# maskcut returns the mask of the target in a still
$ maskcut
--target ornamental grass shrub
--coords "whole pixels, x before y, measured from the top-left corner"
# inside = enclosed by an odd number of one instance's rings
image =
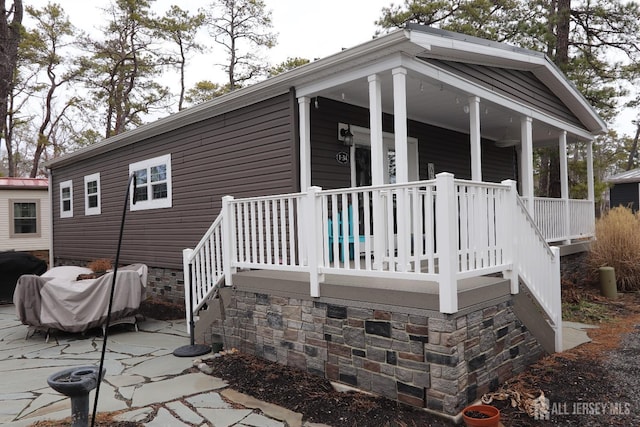
[[[595,229],[596,239],[592,244],[589,256],[589,264],[597,275],[599,267],[607,266],[614,267],[618,291],[631,291],[640,290],[640,215],[632,213],[631,209],[624,207],[615,207],[595,222]]]

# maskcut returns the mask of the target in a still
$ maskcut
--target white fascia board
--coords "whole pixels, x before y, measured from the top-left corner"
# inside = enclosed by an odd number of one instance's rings
[[[425,49],[432,50],[435,48],[441,48],[460,53],[451,55],[453,58],[459,56],[460,60],[464,60],[466,55],[483,56],[487,58],[487,64],[492,63],[497,65],[516,64],[540,64],[541,56],[524,53],[517,48],[512,49],[502,49],[490,46],[430,34],[422,33],[418,31],[412,31],[410,35],[410,41],[419,45]]]
[[[595,111],[583,95],[563,73],[552,63],[550,59],[545,56],[544,60],[545,66],[542,72],[540,68],[531,71],[534,75],[544,82],[558,97],[564,101],[564,97],[560,96],[559,91],[565,91],[577,105],[576,106],[585,110],[593,122],[593,127],[598,128],[597,132],[602,133],[607,132],[607,125]],[[549,73],[553,77],[550,80],[545,74]]]
[[[447,71],[427,63],[411,60],[413,61],[404,61],[404,66],[414,71],[450,86],[454,87],[467,94],[478,96],[482,100],[486,100],[503,106],[515,112],[566,131],[585,140],[593,140],[594,135],[589,132],[574,125],[560,120],[550,115],[532,108],[528,106],[496,93]]]
[[[312,96],[321,91],[345,84],[359,79],[366,78],[371,75],[389,71],[394,68],[402,65],[402,54],[396,53],[382,60],[351,69],[347,71],[335,74],[325,78],[317,80],[308,84],[296,87],[296,95],[298,98],[306,96]]]
[[[591,121],[596,133],[606,132],[607,126],[584,97],[558,68],[550,60],[546,55],[532,51],[528,52],[521,48],[503,49],[485,45],[428,34],[412,31],[410,35],[410,40],[428,50],[438,47],[449,50],[457,51],[458,55],[451,55],[452,59],[458,56],[460,60],[470,59],[469,56],[477,59],[478,55],[484,57],[483,64],[501,67],[510,67],[530,71],[539,78],[555,92],[567,104],[567,96],[572,100],[571,104],[583,110]]]

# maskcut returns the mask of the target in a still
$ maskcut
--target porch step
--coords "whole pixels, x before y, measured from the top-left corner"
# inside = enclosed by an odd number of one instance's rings
[[[319,285],[322,298],[408,307],[412,308],[439,311],[438,283],[427,281],[337,275],[327,274],[324,282]],[[308,274],[295,272],[285,272],[261,270],[237,272],[233,277],[234,286],[244,291],[309,299],[309,283]],[[458,281],[459,310],[497,298],[506,297],[510,294],[509,281],[499,277],[477,277]]]
[[[555,353],[555,332],[542,308],[538,304],[525,284],[521,281],[519,285],[519,293],[513,296],[513,308],[514,312],[518,318],[537,340],[546,352],[549,354]]]
[[[554,245],[559,247],[560,251],[560,256],[572,255],[577,253],[588,252],[590,249],[592,241],[590,240],[582,240],[584,241],[579,241],[568,244],[562,244]]]
[[[215,295],[207,301],[207,307],[199,311],[198,315],[198,319],[195,323],[195,341],[200,344],[210,345],[214,340],[214,335],[218,335],[222,334],[222,323],[225,318],[225,309],[231,301],[231,289],[222,287],[218,289]]]

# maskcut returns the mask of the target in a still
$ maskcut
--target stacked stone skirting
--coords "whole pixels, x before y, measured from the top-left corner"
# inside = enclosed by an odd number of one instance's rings
[[[339,301],[308,300],[234,290],[230,301],[226,303],[223,338],[227,349],[234,347],[265,359],[304,370],[323,377],[415,406],[450,415],[458,414],[465,406],[524,369],[542,355],[542,348],[514,315],[509,297],[454,315],[425,310],[405,309],[401,307]]]
[[[185,300],[184,287],[184,274],[182,270],[176,270],[172,269],[148,266],[148,270],[147,287],[146,291],[147,297],[151,297],[159,299],[163,301],[184,305]],[[86,267],[89,261],[83,260],[76,260],[55,258],[55,266],[67,265],[74,266],[81,266]]]

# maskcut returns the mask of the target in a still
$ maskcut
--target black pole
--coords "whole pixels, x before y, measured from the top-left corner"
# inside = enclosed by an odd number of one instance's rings
[[[133,179],[134,187],[133,203],[135,204],[136,198],[135,190],[136,184],[136,176],[134,172],[130,176],[128,180],[125,199],[121,221],[116,255],[110,292],[110,296],[105,326],[103,330],[103,343],[99,368],[99,377],[97,383],[93,409],[91,427],[94,427],[96,418],[100,387],[102,380],[104,361],[106,350],[107,341],[109,326],[111,318],[111,312],[115,290],[115,286],[118,268],[123,232],[129,198],[131,183]]]

